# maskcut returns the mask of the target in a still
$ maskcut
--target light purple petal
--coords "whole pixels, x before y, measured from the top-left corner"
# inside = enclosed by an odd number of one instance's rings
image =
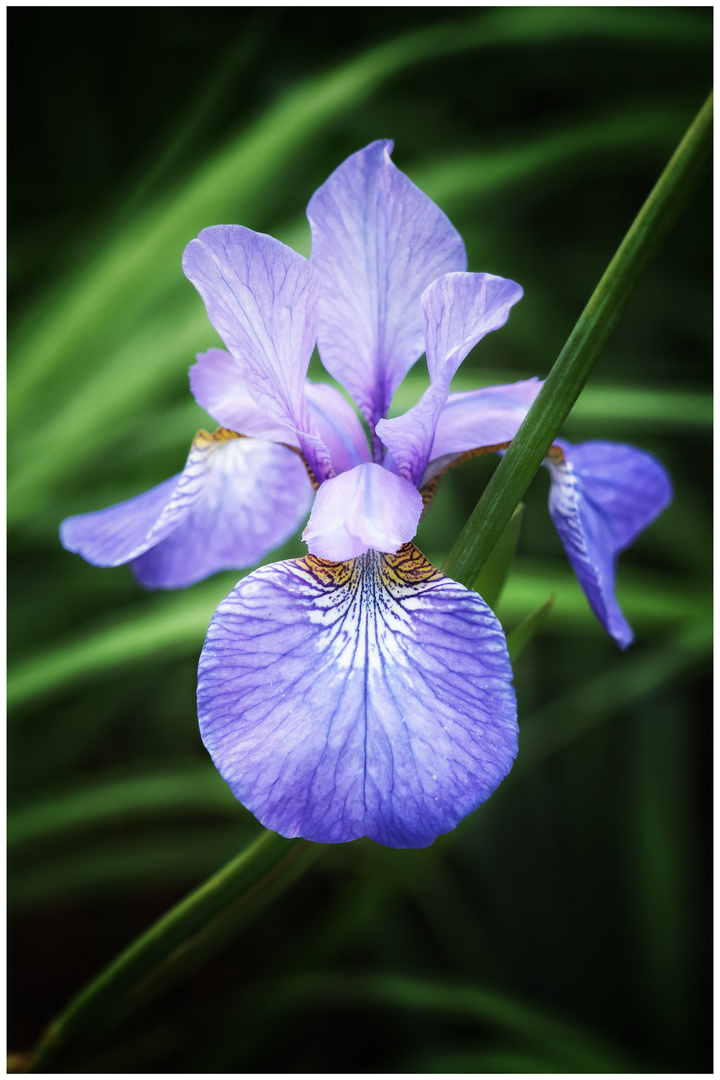
[[[359,556],[371,548],[381,552],[394,553],[415,535],[423,507],[422,496],[409,482],[374,463],[365,463],[325,481],[319,488],[308,524],[303,534],[311,554],[323,559],[338,562]]]
[[[356,412],[337,389],[329,384],[312,382],[307,379],[305,390],[307,402],[315,429],[328,449],[334,471],[340,473],[370,460],[370,447],[361,423]]]
[[[211,321],[240,367],[246,387],[262,411],[282,425],[288,426],[298,434],[301,447],[319,480],[330,474],[327,450],[312,430],[304,394],[306,373],[315,342],[318,316],[319,280],[309,261],[273,238],[236,225],[222,225],[204,229],[186,248],[183,259],[183,271],[202,295]]]
[[[431,452],[431,459],[450,453],[460,453],[485,445],[491,445],[512,440],[543,384],[537,377],[509,384],[486,387],[474,391],[450,394],[439,417]]]
[[[225,782],[263,825],[288,837],[301,836],[319,843],[340,843],[365,835],[382,844],[398,848],[427,846],[488,798],[509,771],[517,750],[516,705],[502,627],[481,597],[437,572],[412,544],[393,557],[371,552],[349,563],[330,564],[311,557],[264,567],[245,578],[220,605],[211,623],[199,664],[198,709],[202,738]]]
[[[60,527],[60,540],[63,547],[80,555],[94,566],[118,566],[134,558],[166,536],[189,514],[195,495],[186,485],[183,493],[179,486],[185,474],[180,473],[134,498],[87,514],[79,514],[65,519]],[[194,455],[191,450],[188,465]]]
[[[220,444],[206,476],[205,488],[188,517],[165,539],[134,560],[133,570],[139,582],[148,588],[176,588],[188,586],[216,572],[251,566],[288,540],[306,518],[312,498],[312,488],[305,468],[298,456],[285,447],[262,441],[235,439]]]
[[[439,473],[443,472],[460,454],[484,446],[490,446],[510,441],[516,433],[542,385],[542,381],[534,377],[519,382],[449,395],[438,419],[428,465],[419,486],[423,486]]]
[[[218,445],[207,433],[201,431],[194,441],[183,472],[152,489],[134,498],[98,511],[70,517],[63,522],[60,529],[61,542],[66,549],[79,554],[92,564],[107,567],[120,565],[133,559],[164,539],[186,519],[204,490],[208,465],[215,453]]]
[[[512,280],[485,273],[454,273],[445,275],[432,283],[423,293],[422,305],[427,361],[431,382],[449,385],[452,377],[472,347],[489,333],[505,325],[509,316],[510,308],[523,297],[522,287]]]
[[[463,241],[443,212],[393,165],[390,156],[394,143],[381,139],[349,157],[312,196],[307,212],[312,232],[311,261],[322,279],[318,348],[325,367],[351,394],[372,427],[387,412],[393,393],[424,348],[420,299],[425,288],[441,274],[466,268],[467,262]]]
[[[439,418],[447,399],[452,378],[472,347],[488,333],[500,328],[507,322],[510,309],[522,296],[522,288],[515,282],[489,274],[469,274],[455,273],[445,275],[430,284],[423,294],[422,303],[428,367],[431,385],[417,404],[401,417],[381,421],[377,426],[377,433],[391,452],[398,472],[416,484],[420,483],[429,460]]]
[[[656,518],[673,497],[670,479],[664,467],[650,454],[630,446],[603,442],[590,442],[574,445],[558,439],[556,443],[563,451],[564,463],[550,455],[545,461],[552,478],[549,500],[550,513],[572,566],[595,614],[608,633],[624,648],[632,642],[634,635],[618,604],[615,594],[615,570],[618,553],[628,547],[640,532]]]
[[[98,566],[115,566],[132,561],[137,578],[148,587],[183,587],[221,569],[250,566],[289,537],[305,516],[313,493],[303,463],[291,450],[268,443],[211,436],[202,431],[195,439],[183,472],[133,499],[96,512],[70,517],[61,524],[62,545]]]
[[[209,413],[218,424],[230,430],[253,438],[299,446],[298,437],[291,428],[274,420],[258,406],[246,387],[241,368],[235,359],[226,351],[218,348],[212,348],[203,354],[199,354],[189,372],[191,390],[198,404]]]
[[[258,406],[246,387],[240,366],[229,353],[220,349],[211,349],[206,353],[198,355],[196,364],[189,369],[191,389],[197,402],[222,426],[244,435],[299,447],[298,437],[292,429],[272,419]],[[337,389],[329,385],[305,380],[305,396],[313,428],[328,449],[334,471],[341,472],[370,459],[369,445],[357,414]]]

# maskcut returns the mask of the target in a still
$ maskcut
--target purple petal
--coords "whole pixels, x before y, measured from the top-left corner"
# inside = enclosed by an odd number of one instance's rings
[[[422,498],[416,488],[402,478],[373,463],[365,463],[325,481],[319,488],[308,524],[303,534],[311,554],[323,559],[339,562],[361,555],[371,548],[381,552],[394,553],[415,535],[423,507]]]
[[[246,387],[262,411],[282,425],[288,426],[298,434],[301,446],[316,475],[321,479],[330,474],[327,450],[311,430],[310,419],[304,395],[306,373],[316,337],[318,300],[320,288],[318,277],[308,261],[275,239],[240,226],[224,225],[204,229],[186,248],[183,259],[183,271],[202,295],[211,321],[239,365]]]
[[[672,500],[672,487],[666,470],[652,455],[631,446],[601,442],[588,442],[574,446],[559,438],[555,443],[563,450],[564,462],[550,455],[545,461],[552,478],[549,500],[550,514],[580,583],[597,618],[622,649],[633,641],[633,633],[615,598],[615,571],[617,557]]]
[[[191,390],[198,404],[209,413],[218,424],[230,430],[253,438],[299,446],[297,435],[285,424],[278,423],[258,406],[246,387],[241,368],[237,361],[225,350],[214,348],[203,354],[199,354],[189,372]]]
[[[202,738],[215,764],[235,794],[265,826],[287,837],[302,836],[314,842],[339,843],[365,835],[390,847],[425,847],[487,799],[510,770],[517,748],[516,705],[504,635],[497,619],[479,596],[437,572],[412,544],[393,557],[371,552],[349,563],[330,564],[311,557],[264,567],[245,578],[220,605],[210,625],[199,666],[198,709]]]
[[[328,384],[311,382],[307,379],[305,389],[306,397],[314,426],[329,451],[333,468],[336,473],[340,473],[370,460],[370,450],[367,438],[357,414],[353,408],[336,388]]]
[[[183,472],[135,498],[94,513],[67,518],[61,525],[62,545],[97,566],[114,566],[131,561],[138,580],[147,587],[185,587],[219,570],[250,566],[289,537],[307,513],[312,493],[304,466],[292,451],[269,443],[210,436],[202,431],[195,439]]]
[[[523,292],[516,282],[490,274],[446,274],[427,287],[422,297],[422,306],[430,386],[416,405],[402,416],[380,422],[377,427],[378,434],[392,454],[397,470],[415,484],[420,484],[430,457],[437,423],[448,396],[451,379],[471,349],[489,333],[505,325],[512,306],[521,299]]]
[[[542,381],[534,377],[514,384],[494,386],[472,391],[449,395],[438,419],[428,465],[419,486],[423,486],[439,473],[443,471],[462,453],[484,446],[490,446],[510,441],[516,433],[542,385]]]
[[[420,298],[425,288],[441,274],[466,268],[466,255],[461,237],[438,207],[395,167],[390,158],[393,142],[381,139],[348,158],[313,195],[307,210],[312,232],[312,263],[322,279],[318,349],[325,367],[351,394],[372,427],[387,413],[393,392],[424,349]]]
[[[312,490],[305,467],[297,455],[285,447],[262,441],[236,439],[221,444],[207,473],[204,491],[186,520],[164,540],[133,561],[133,570],[139,582],[148,588],[176,588],[188,586],[216,572],[251,566],[288,540],[306,518],[312,498]]]
[[[299,447],[299,439],[293,430],[269,417],[255,402],[246,387],[240,366],[229,353],[220,349],[211,349],[207,353],[198,355],[196,364],[190,368],[190,385],[196,400],[219,424],[233,431],[252,437]],[[313,428],[328,449],[334,471],[341,472],[370,459],[368,442],[356,413],[338,390],[329,385],[305,380],[305,395]]]
[[[514,436],[543,384],[537,377],[509,384],[487,387],[473,391],[450,394],[439,417],[431,452],[431,459],[450,453],[460,453],[485,445],[492,445],[511,440]]]
[[[168,535],[189,513],[197,492],[195,484],[194,465],[198,457],[193,448],[184,473],[178,474],[139,496],[96,512],[82,514],[65,519],[60,526],[60,541],[67,550],[79,554],[93,565],[105,567],[117,566],[131,560]]]
[[[449,386],[452,377],[472,347],[487,334],[504,326],[509,316],[510,308],[522,298],[523,290],[515,281],[484,273],[454,273],[445,275],[428,286],[422,297],[422,306],[428,367],[431,383]]]

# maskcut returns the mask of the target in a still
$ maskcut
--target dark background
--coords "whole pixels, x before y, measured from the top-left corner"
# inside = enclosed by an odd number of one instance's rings
[[[396,139],[394,161],[446,209],[467,243],[470,268],[513,277],[526,291],[508,326],[467,359],[458,388],[546,373],[631,221],[711,87],[712,27],[710,8],[9,8],[9,647],[12,702],[9,747],[10,1049],[28,1051],[55,1012],[135,935],[256,835],[258,827],[217,778],[196,734],[194,667],[211,612],[237,575],[168,598],[143,595],[128,569],[96,570],[60,549],[56,536],[61,518],[136,494],[180,468],[193,433],[209,421],[188,399],[185,373],[195,354],[217,340],[179,266],[183,245],[204,226],[233,220],[302,245],[304,208],[314,189],[345,156],[379,136]],[[566,427],[567,437],[627,440],[658,454],[674,476],[676,502],[621,561],[620,594],[638,641],[623,655],[594,623],[547,520],[544,476],[529,490],[517,567],[498,612],[508,630],[552,592],[556,608],[516,666],[522,747],[514,772],[487,804],[425,852],[394,852],[363,840],[331,850],[207,965],[68,1062],[68,1072],[367,1072],[706,1071],[710,1070],[710,630],[710,179],[706,180],[663,248]],[[442,560],[493,467],[484,459],[448,475],[418,541],[430,558]],[[158,646],[93,654],[116,626],[146,627],[158,618]],[[346,93],[325,74],[356,63],[384,73],[372,87]],[[197,596],[196,636],[168,645],[167,626]],[[249,145],[242,171],[222,173],[220,164]],[[403,408],[425,388],[419,364]],[[576,1056],[590,1039],[596,1058]]]

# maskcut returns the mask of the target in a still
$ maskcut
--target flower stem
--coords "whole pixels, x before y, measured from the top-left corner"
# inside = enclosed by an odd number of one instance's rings
[[[318,847],[303,840],[287,840],[267,830],[239,855],[169,911],[124,951],[73,999],[61,1014],[48,1026],[25,1072],[54,1072],[79,1041],[101,1026],[112,1010],[166,963],[178,946],[186,947],[190,938],[205,931],[232,909],[236,914],[295,864],[309,850],[315,855]]]
[[[442,571],[470,588],[496,544],[584,385],[618,321],[628,306],[659,247],[702,178],[710,152],[712,132],[712,92],[682,140],[646,201],[605,272],[552,368],[542,388],[444,563]]]

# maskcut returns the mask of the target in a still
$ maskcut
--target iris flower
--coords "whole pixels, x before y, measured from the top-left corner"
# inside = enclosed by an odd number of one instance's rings
[[[391,847],[425,847],[485,801],[509,771],[518,749],[516,705],[504,631],[483,598],[437,571],[411,542],[444,470],[472,453],[507,446],[542,384],[536,379],[451,395],[450,381],[472,346],[505,323],[523,291],[517,283],[487,273],[468,273],[464,243],[446,215],[391,162],[392,142],[377,141],[347,159],[314,194],[308,206],[313,248],[309,261],[270,236],[234,224],[206,228],[187,247],[182,265],[228,350],[212,349],[199,356],[189,375],[195,399],[222,426],[196,435],[183,473],[128,502],[65,520],[60,533],[65,547],[104,567],[130,562],[140,583],[149,588],[184,587],[218,570],[251,566],[290,536],[311,512],[303,536],[310,552],[302,558],[264,566],[244,577],[214,613],[199,663],[198,707],[202,737],[216,766],[238,799],[270,830],[319,842],[345,842],[364,835]],[[548,455],[551,516],[596,617],[623,648],[633,636],[614,595],[615,558],[671,499],[668,476],[653,456],[631,447],[594,441],[575,446],[559,439]],[[393,393],[424,351],[431,384],[417,404],[402,416],[386,419]],[[326,369],[349,393],[365,422],[336,388],[306,379],[315,344]]]

